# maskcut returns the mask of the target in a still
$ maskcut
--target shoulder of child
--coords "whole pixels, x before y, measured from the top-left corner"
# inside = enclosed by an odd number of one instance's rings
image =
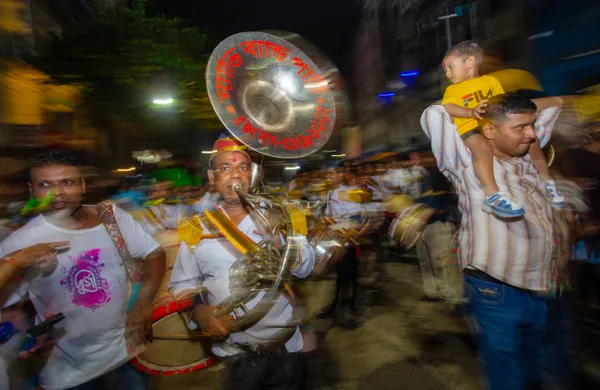
[[[452,84],[448,85],[445,89],[446,92],[451,91],[456,88],[456,85],[458,84]]]
[[[486,82],[495,83],[499,83],[499,81],[495,76],[491,75],[484,75],[477,78],[479,79]]]
[[[456,95],[458,92],[456,89],[456,84],[449,84],[444,91],[443,99],[440,103],[440,104],[444,104],[448,103],[448,99],[453,99]]]

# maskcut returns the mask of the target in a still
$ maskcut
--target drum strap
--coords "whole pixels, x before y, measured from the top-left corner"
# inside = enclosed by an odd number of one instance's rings
[[[204,214],[198,214],[198,217],[203,226],[207,228],[210,234],[211,235],[215,238],[219,237],[223,237],[222,236],[216,227],[214,227],[206,217]]]
[[[143,264],[132,257],[129,251],[116,219],[113,209],[113,203],[109,201],[105,201],[100,203],[96,206],[98,214],[98,216],[103,224],[117,249],[125,267],[127,277],[132,286],[141,282],[143,271]]]
[[[113,203],[109,201],[105,201],[97,204],[96,208],[98,216],[112,240],[123,262],[126,273],[127,280],[129,281],[129,298],[127,303],[126,312],[129,313],[133,308],[140,290],[143,272],[143,263],[133,258],[129,251],[116,219],[113,209]],[[127,352],[130,357],[136,356],[145,350],[146,346],[135,337],[130,337],[126,331],[126,344]]]
[[[217,235],[226,238],[229,243],[241,254],[243,255],[249,252],[256,252],[260,250],[257,244],[253,241],[241,231],[239,229],[234,222],[230,220],[228,216],[223,211],[218,208],[213,209],[208,209],[203,213],[204,221],[208,222],[207,227],[211,234]]]
[[[229,240],[223,240],[224,236],[221,232],[207,217],[204,213],[197,215],[203,227],[207,229],[210,235],[204,235],[203,233],[203,238],[213,238],[217,240],[221,246],[223,246],[226,251],[230,253],[234,253],[239,252],[236,247],[229,242]]]

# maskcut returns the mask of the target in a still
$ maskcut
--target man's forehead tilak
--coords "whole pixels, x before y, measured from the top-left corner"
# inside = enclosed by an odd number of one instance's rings
[[[219,167],[230,164],[235,164],[237,163],[249,165],[251,161],[247,158],[242,158],[246,156],[245,155],[245,154],[237,152],[232,152],[231,155],[225,156],[222,157],[223,161],[222,161],[218,164],[218,168]]]
[[[443,69],[445,69],[447,68],[447,64],[449,64],[453,63],[456,59],[454,54],[451,54],[447,56],[442,60],[442,65]]]

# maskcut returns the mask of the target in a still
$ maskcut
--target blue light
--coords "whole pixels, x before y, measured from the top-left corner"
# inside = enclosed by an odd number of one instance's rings
[[[390,97],[395,95],[395,93],[394,92],[391,92],[387,93],[381,93],[377,96],[382,97]]]
[[[400,77],[404,77],[417,76],[419,74],[418,71],[409,71],[411,72],[406,72],[400,73]]]

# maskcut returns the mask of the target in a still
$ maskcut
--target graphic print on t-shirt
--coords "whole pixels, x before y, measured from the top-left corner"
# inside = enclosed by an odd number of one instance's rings
[[[486,95],[483,94],[482,90],[478,90],[474,91],[473,92],[466,95],[462,96],[463,103],[465,107],[469,107],[469,103],[474,100],[479,104],[481,102],[486,99],[492,98],[493,94],[493,93],[492,89],[489,89]]]
[[[72,301],[75,305],[84,307],[93,311],[101,307],[110,301],[109,284],[101,275],[102,270],[106,265],[100,262],[100,248],[83,251],[75,259],[71,258],[74,264],[68,271],[64,265],[61,269],[67,276],[60,282],[72,295]]]

